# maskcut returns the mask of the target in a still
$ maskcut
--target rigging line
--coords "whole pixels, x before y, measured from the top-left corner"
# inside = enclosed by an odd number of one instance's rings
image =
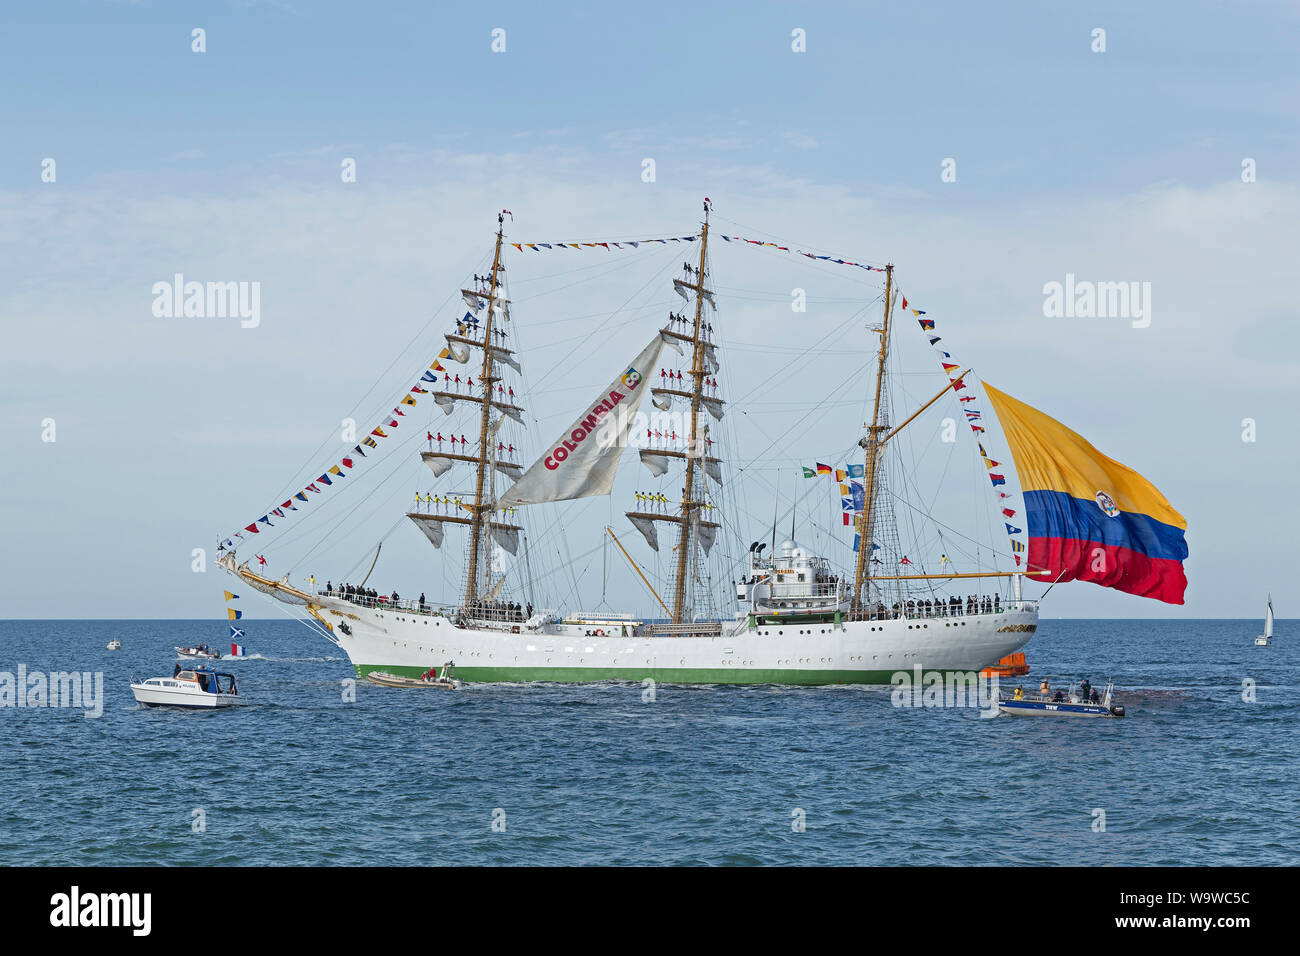
[[[631,302],[648,288],[652,282],[658,281],[663,274],[670,270],[676,259],[676,250],[665,247],[665,253],[670,251],[673,253],[672,262],[666,263],[626,300],[588,334],[594,336],[602,329]],[[560,369],[560,365],[555,364],[539,379],[533,383],[524,382],[530,393],[539,387]]]
[[[937,526],[945,529],[955,536],[969,543],[977,549],[985,547],[982,543],[960,532],[948,525],[940,521],[932,516],[928,516]],[[890,489],[885,489],[886,494],[897,502],[902,503],[906,508],[916,511],[920,509],[913,505],[897,495]]]
[[[814,407],[785,429],[782,433],[760,452],[752,457],[750,461],[761,460],[765,454],[788,434],[800,425],[816,411],[817,407]],[[854,369],[849,376],[832,388],[831,393],[835,392],[849,383],[853,378],[859,374],[859,370]],[[736,467],[737,474],[746,471],[748,466]],[[745,418],[751,418],[747,414]]]
[[[522,284],[552,279],[600,268],[609,264],[605,262],[597,262],[558,272],[548,272],[538,275],[515,280],[516,284]],[[635,255],[621,258],[620,264],[636,263]],[[521,254],[521,261],[531,261],[532,257]],[[648,249],[644,251],[647,256],[653,250]]]
[[[305,627],[315,635],[323,637],[335,646],[339,646],[338,642],[328,630],[320,626],[319,622],[312,624],[282,607],[281,602],[258,590],[259,596],[265,601],[275,607],[277,611],[283,614],[291,620]]]
[[[356,468],[345,477],[358,479],[357,483],[341,485],[327,498],[320,498],[320,505],[303,516],[309,519],[319,514],[323,511],[332,510],[331,506],[342,497],[349,495],[352,489],[366,487],[370,479],[387,466],[389,473],[374,490],[381,486],[404,464],[408,464],[396,453],[403,445],[418,437],[418,433],[413,433],[392,446],[393,454],[385,458],[379,458],[372,461],[372,466],[358,476]],[[276,547],[286,547],[300,540],[314,530],[309,520],[307,523],[286,533],[284,537],[278,537],[271,543]],[[346,520],[348,516],[334,524],[335,531]],[[326,531],[322,537],[328,537],[330,532]],[[373,495],[373,489],[367,497]],[[364,500],[356,506],[364,504]]]
[[[840,332],[853,322],[874,303],[869,303],[848,316],[845,321],[831,329],[820,339],[810,345],[796,355],[786,370],[788,375],[793,369],[795,364],[806,357],[811,357],[811,353],[822,345],[827,339]],[[731,399],[736,406],[746,403],[751,396],[766,389],[770,389],[770,383],[766,382],[754,387],[740,397]],[[724,351],[729,347],[729,340],[723,339],[718,343]]]
[[[376,497],[377,492],[394,477],[402,473],[403,466],[411,463],[395,455],[383,464],[390,464],[390,470],[369,493],[355,504],[350,510],[323,532],[308,551],[302,555],[298,563],[305,561],[313,554],[361,508]],[[276,542],[277,546],[282,543],[286,544],[298,540],[308,532],[309,528],[303,528],[297,536],[288,538],[283,542]],[[376,503],[376,511],[387,506],[388,502],[384,500]],[[335,496],[326,504],[331,504],[340,496]],[[413,435],[407,441],[419,436]],[[323,509],[318,509],[316,514]]]
[[[367,391],[354,405],[348,417],[355,417],[363,404],[392,370],[409,349],[424,335],[432,324],[438,319],[438,315],[460,291],[456,290],[448,295],[446,299],[435,309],[429,319],[397,354],[390,364],[375,380]],[[314,460],[333,439],[327,437],[308,457],[295,473],[302,474],[308,470],[308,462]],[[486,257],[479,257],[480,268]]]
[[[789,246],[794,250],[796,246],[802,246],[805,251],[820,252],[824,254],[836,254],[831,251],[815,245],[789,240],[782,237],[751,226],[746,225],[717,214],[715,214],[715,219],[730,223],[734,226],[747,230]],[[875,261],[881,261],[879,257],[872,256],[871,259]]]
[[[562,564],[544,571],[537,577],[537,580],[545,580],[569,569],[568,565]],[[599,545],[590,549],[586,552],[581,553],[574,559],[574,563],[592,555],[599,550]]]
[[[601,317],[607,314],[605,311],[568,317],[567,318],[548,320],[540,322],[529,321],[529,328],[536,328]],[[624,310],[628,312],[646,312],[652,309],[662,309],[661,304],[653,303],[647,305],[634,307]]]
[[[378,539],[377,546],[382,545],[401,523],[405,514],[394,522]],[[348,569],[342,580],[346,582],[365,561],[367,555],[363,555],[352,567]],[[378,552],[374,557],[378,558]]]
[[[628,259],[610,266],[602,272],[592,275],[549,289],[538,292],[517,301],[522,302],[532,302],[540,298],[580,285],[592,282],[625,268],[629,268],[633,265],[637,264],[636,260]]]

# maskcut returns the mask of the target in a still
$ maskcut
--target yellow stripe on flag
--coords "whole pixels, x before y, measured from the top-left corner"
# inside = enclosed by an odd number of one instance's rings
[[[1012,454],[1023,491],[1045,490],[1063,492],[1073,497],[1092,501],[1099,491],[1108,494],[1122,512],[1145,515],[1160,522],[1186,530],[1186,520],[1148,480],[1134,470],[1103,454],[1081,436],[1054,419],[984,382],[984,387],[1000,422]]]

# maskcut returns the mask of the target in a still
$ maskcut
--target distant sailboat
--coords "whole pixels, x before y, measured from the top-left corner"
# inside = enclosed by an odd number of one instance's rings
[[[1256,646],[1270,646],[1273,634],[1274,614],[1271,602],[1271,594],[1267,598],[1264,634],[1257,636],[1254,642]]]

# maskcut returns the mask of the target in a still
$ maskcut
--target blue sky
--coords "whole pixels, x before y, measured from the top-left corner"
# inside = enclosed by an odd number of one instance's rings
[[[1152,479],[1189,520],[1188,605],[1175,609],[1081,584],[1055,590],[1044,614],[1254,616],[1264,590],[1286,595],[1298,452],[1290,434],[1298,353],[1292,280],[1297,242],[1295,4],[930,4],[548,4],[442,5],[78,3],[6,9],[0,16],[0,282],[3,521],[11,539],[3,560],[2,616],[204,616],[219,612],[220,577],[189,572],[190,552],[263,512],[348,412],[398,388],[454,314],[435,311],[488,254],[495,209],[514,209],[514,240],[618,238],[693,232],[702,195],[713,197],[721,231],[769,236],[871,262],[896,261],[903,289],[941,323],[955,349],[993,383],[1042,408]],[[773,381],[788,389],[732,419],[739,454],[783,435],[766,477],[735,492],[754,501],[739,519],[760,537],[778,469],[851,449],[858,410],[828,386],[870,358],[861,322],[836,333],[874,290],[862,277],[808,269],[769,253],[719,248],[713,264],[732,352],[726,391],[739,396]],[[644,310],[675,303],[665,279],[638,294],[665,263],[640,253],[589,283],[542,259],[510,261],[528,370],[553,370],[531,441],[543,443],[654,327],[633,315],[582,337],[630,297]],[[261,281],[264,321],[256,331],[221,322],[167,323],[150,315],[150,285],[179,271],[198,279]],[[1043,318],[1042,285],[1066,276],[1153,283],[1153,325]],[[339,577],[397,521],[422,467],[415,461],[375,499],[374,523],[282,570]],[[405,593],[439,590],[452,562],[404,526],[391,533],[381,572]],[[631,474],[613,497],[555,518],[587,552],[642,479]],[[918,405],[943,383],[916,339],[900,347],[899,385]],[[627,570],[605,572],[597,552],[572,592],[644,602]],[[990,505],[962,488],[948,493],[955,520]],[[947,459],[918,457],[927,501]],[[789,355],[830,334],[830,346],[790,372]],[[791,288],[808,288],[811,310],[795,318],[788,307]],[[358,182],[340,183],[341,159],[357,160]],[[207,53],[190,51],[192,28],[206,29]],[[59,423],[56,443],[39,441],[46,416]],[[57,160],[57,182],[40,182],[43,158]],[[1258,441],[1241,442],[1242,419],[1258,421]],[[807,53],[790,51],[792,29],[807,31]],[[1241,182],[1243,158],[1257,161],[1258,182]],[[506,53],[491,53],[491,30],[506,30]],[[915,439],[921,457],[943,411]],[[940,163],[952,157],[958,181],[940,182]],[[1090,50],[1095,27],[1106,29],[1106,53]],[[656,160],[656,182],[641,182],[644,158]]]

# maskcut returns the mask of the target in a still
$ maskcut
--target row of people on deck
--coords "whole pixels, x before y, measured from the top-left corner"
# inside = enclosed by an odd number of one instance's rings
[[[533,607],[531,603],[522,606],[517,602],[484,601],[480,600],[468,603],[463,609],[466,615],[473,618],[522,622],[529,619],[533,616]]]
[[[907,617],[947,617],[988,613],[1001,613],[1002,609],[1000,595],[988,596],[969,595],[964,599],[954,595],[945,601],[941,599],[909,600],[905,602],[896,602],[891,606],[895,616],[905,612]],[[883,613],[884,605],[878,603],[876,608]]]

